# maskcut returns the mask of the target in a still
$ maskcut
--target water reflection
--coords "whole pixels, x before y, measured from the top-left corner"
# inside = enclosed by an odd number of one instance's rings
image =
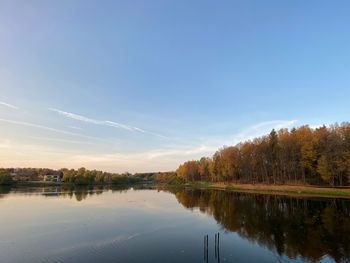
[[[285,255],[291,258],[301,257],[312,261],[320,261],[324,255],[328,255],[337,262],[349,262],[350,258],[350,201],[341,199],[305,198],[299,198],[283,196],[254,194],[209,190],[170,190],[175,194],[177,199],[187,209],[199,208],[203,212],[212,215],[215,219],[225,230],[238,233],[241,237],[278,252],[279,255]]]
[[[66,197],[78,201],[82,201],[89,197],[89,196],[98,195],[110,190],[113,192],[118,192],[122,193],[132,188],[135,190],[152,189],[154,188],[149,185],[139,184],[141,185],[110,185],[86,186],[64,185],[53,186],[39,187],[31,187],[21,186],[17,187],[5,186],[0,186],[0,198],[5,197],[8,193],[27,195],[29,196],[35,194],[48,197]]]
[[[191,253],[183,256],[182,262],[195,262],[191,257],[198,258],[197,252],[202,251],[197,246],[197,238],[199,247],[203,245],[203,234],[211,233],[212,242],[214,242],[214,234],[218,231],[206,221],[202,221],[203,225],[199,224],[198,218],[199,212],[194,213],[190,221],[181,206],[193,211],[198,210],[214,219],[226,233],[237,233],[242,240],[247,240],[279,255],[278,261],[287,257],[298,261],[320,261],[330,257],[336,262],[350,262],[350,200],[342,199],[318,198],[300,198],[284,196],[240,193],[212,190],[176,189],[157,188],[158,192],[168,192],[158,195],[156,191],[128,191],[131,187],[135,190],[153,189],[149,184],[133,186],[94,186],[76,187],[70,186],[17,188],[0,187],[0,199],[9,196],[26,195],[30,196],[37,195],[52,199],[67,198],[73,201],[64,203],[55,202],[56,207],[36,208],[35,204],[47,204],[46,200],[40,201],[28,200],[28,206],[32,210],[36,209],[33,214],[27,213],[27,222],[39,220],[30,218],[40,213],[43,222],[52,221],[63,228],[70,227],[79,229],[89,224],[90,237],[95,245],[94,237],[109,238],[113,232],[119,239],[120,231],[128,230],[128,236],[134,236],[135,228],[140,227],[137,233],[150,229],[158,229],[161,221],[167,219],[163,226],[167,230],[156,232],[144,236],[136,235],[140,240],[140,249],[144,248],[135,262],[142,262],[142,253],[148,254],[153,246],[148,239],[153,238],[153,242],[159,246],[170,245],[169,252],[179,244],[183,244]],[[223,255],[242,253],[223,240],[222,245]],[[61,238],[66,242],[72,242],[85,231],[72,232],[74,235]],[[53,231],[53,227],[48,230],[42,222],[38,227],[43,233]],[[78,202],[84,205],[78,210],[67,204]],[[60,216],[48,219],[49,213],[44,213],[44,209],[50,209],[51,213]],[[168,253],[165,248],[154,252],[157,257],[163,252],[165,257]],[[241,257],[239,262],[253,262],[251,258],[245,258]],[[82,260],[87,254],[85,250],[78,254]],[[135,255],[132,253],[124,255],[126,260]],[[93,218],[88,217],[90,210],[94,208]],[[114,248],[102,253],[117,253]],[[13,229],[19,228],[22,224],[13,224]],[[83,224],[74,223],[76,219],[82,220]],[[8,209],[16,215],[11,204]],[[178,241],[173,238],[181,233]],[[124,198],[118,193],[126,193]],[[60,223],[66,220],[71,224]],[[8,236],[15,230],[9,230]],[[258,253],[255,249],[251,254]],[[167,200],[167,195],[173,198]],[[174,219],[180,213],[181,217]],[[115,200],[112,196],[119,196]],[[87,203],[83,201],[91,198]],[[187,239],[192,241],[185,241],[181,238]],[[176,204],[176,199],[181,205]],[[23,224],[23,229],[28,229]],[[100,227],[106,225],[106,229]],[[136,238],[133,242],[139,242]],[[189,261],[183,261],[185,257]],[[22,202],[27,201],[22,198]],[[183,226],[188,223],[188,227]],[[80,238],[84,240],[85,236]]]
[[[12,189],[11,186],[4,185],[0,185],[0,198],[4,197],[6,194],[10,193],[11,189]]]

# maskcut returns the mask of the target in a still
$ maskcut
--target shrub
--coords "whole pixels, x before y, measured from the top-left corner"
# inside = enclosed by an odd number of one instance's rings
[[[9,185],[13,183],[12,177],[11,176],[8,172],[4,171],[0,171],[0,185]]]

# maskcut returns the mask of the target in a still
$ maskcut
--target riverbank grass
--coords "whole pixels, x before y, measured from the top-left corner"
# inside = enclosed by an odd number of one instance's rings
[[[337,197],[341,197],[350,198],[350,189],[342,188],[324,188],[312,186],[292,185],[271,185],[255,184],[257,185],[249,184],[226,184],[222,183],[202,182],[198,182],[194,183],[189,183],[184,186],[201,189],[214,189],[230,191],[243,192],[266,193],[272,193],[290,195],[309,195],[320,196]]]

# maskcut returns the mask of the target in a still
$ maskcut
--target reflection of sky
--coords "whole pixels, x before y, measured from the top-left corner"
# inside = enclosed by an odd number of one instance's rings
[[[0,263],[16,262],[81,262],[202,262],[203,236],[209,233],[211,243],[215,232],[221,231],[222,236],[221,254],[229,262],[244,262],[243,258],[249,262],[277,262],[272,252],[255,244],[241,238],[236,233],[224,233],[213,218],[200,212],[196,208],[192,211],[185,209],[178,202],[173,194],[151,190],[130,190],[119,192],[106,191],[99,195],[90,195],[81,201],[77,201],[75,197],[61,196],[47,197],[36,194],[9,194],[0,199],[0,208],[2,212],[0,218]]]
[[[44,196],[40,194],[13,194],[5,195],[1,203],[2,209],[7,216],[16,215],[18,213],[23,214],[17,219],[22,223],[26,223],[28,219],[42,218],[44,216],[40,213],[43,209],[48,210],[53,207],[55,211],[46,216],[52,216],[56,214],[68,211],[75,213],[79,208],[79,213],[88,210],[97,212],[100,210],[106,211],[106,208],[113,210],[122,210],[122,209],[146,211],[149,213],[157,211],[177,213],[183,211],[177,203],[174,195],[164,192],[157,192],[149,190],[131,190],[119,192],[113,192],[110,190],[99,195],[86,193],[86,198],[80,201],[75,201],[75,194],[72,196],[62,194],[59,196]],[[17,218],[8,218],[10,223]],[[50,223],[50,218],[47,218],[47,220],[44,224]],[[29,201],[33,204],[30,206],[26,205]]]

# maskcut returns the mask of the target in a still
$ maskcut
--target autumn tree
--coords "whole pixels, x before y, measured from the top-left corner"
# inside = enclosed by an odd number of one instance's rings
[[[328,184],[332,186],[339,185],[349,184],[350,174],[350,123],[343,123],[340,125],[336,124],[328,127],[323,126],[313,129],[306,125],[298,128],[288,129],[273,130],[267,135],[244,142],[239,143],[234,146],[225,146],[214,153],[212,158],[202,158],[198,161],[190,161],[180,165],[177,171],[177,175],[187,181],[195,181],[197,180],[219,182],[266,183],[282,184],[289,183]]]

